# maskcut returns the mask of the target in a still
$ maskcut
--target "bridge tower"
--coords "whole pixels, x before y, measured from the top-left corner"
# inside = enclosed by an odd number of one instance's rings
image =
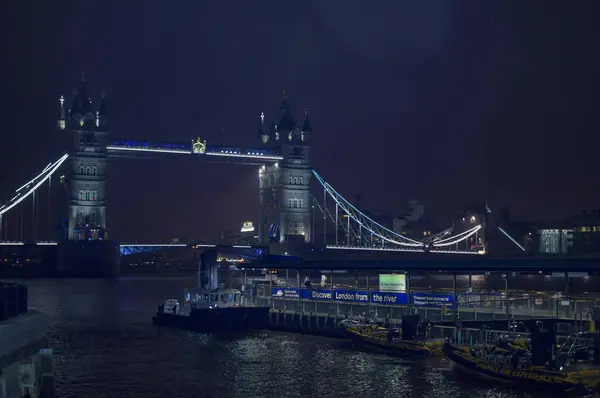
[[[312,129],[306,109],[303,124],[298,126],[293,116],[287,96],[285,92],[280,105],[278,122],[272,124],[267,132],[264,123],[264,114],[261,114],[261,123],[259,131],[259,136],[263,145],[271,147],[279,147],[284,160],[280,164],[264,165],[259,171],[261,204],[260,208],[259,239],[261,243],[275,242],[282,243],[310,243],[312,238],[312,195],[310,184],[312,175],[311,146]]]
[[[71,134],[72,140],[66,181],[68,194],[68,219],[67,242],[61,242],[62,248],[59,248],[59,267],[66,273],[103,276],[118,273],[118,245],[108,240],[106,224],[106,176],[108,159],[107,105],[105,91],[102,92],[98,106],[94,107],[89,93],[86,75],[82,73],[80,84],[74,90],[70,106],[65,111],[64,96],[60,98],[60,118],[58,122],[59,128]]]
[[[105,94],[103,91],[98,107],[94,109],[89,93],[85,75],[83,75],[78,87],[73,92],[73,97],[68,112],[64,111],[64,98],[61,96],[61,119],[58,126],[64,130],[70,130],[73,136],[73,146],[70,152],[70,169],[68,174],[69,190],[68,217],[68,239],[77,241],[84,240],[104,240],[108,239],[106,227],[106,173],[108,160],[107,145],[108,135],[106,125],[107,111]]]

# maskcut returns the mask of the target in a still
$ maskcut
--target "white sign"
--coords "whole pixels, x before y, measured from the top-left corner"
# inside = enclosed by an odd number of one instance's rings
[[[406,274],[379,274],[379,291],[384,292],[406,292]]]

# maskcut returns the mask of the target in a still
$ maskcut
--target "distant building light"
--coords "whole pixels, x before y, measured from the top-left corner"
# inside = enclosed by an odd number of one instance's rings
[[[247,232],[254,232],[255,229],[252,222],[250,221],[245,221],[241,229],[241,231],[242,233]]]

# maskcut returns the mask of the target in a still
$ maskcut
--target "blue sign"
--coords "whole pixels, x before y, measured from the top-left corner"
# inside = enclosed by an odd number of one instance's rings
[[[302,289],[302,299],[317,300],[322,301],[331,300],[333,295],[331,290],[320,290]]]
[[[333,295],[333,300],[344,302],[359,302],[368,303],[369,299],[369,294],[365,291],[341,290],[334,290]]]
[[[272,295],[273,297],[282,298],[293,298],[298,299],[299,297],[299,289],[297,288],[281,288],[275,287],[277,288],[272,288]]]
[[[452,306],[454,302],[454,298],[452,294],[430,293],[411,293],[411,303],[416,306],[427,307],[433,307]]]
[[[387,305],[408,305],[408,295],[405,293],[383,292],[371,292],[371,302],[376,304]]]

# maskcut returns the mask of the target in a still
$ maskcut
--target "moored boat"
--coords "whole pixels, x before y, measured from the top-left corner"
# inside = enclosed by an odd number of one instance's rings
[[[355,346],[374,350],[392,355],[409,356],[419,356],[442,355],[442,342],[434,340],[429,338],[429,325],[425,323],[420,323],[420,319],[418,315],[412,315],[410,316],[404,316],[402,320],[402,328],[387,328],[379,326],[375,324],[361,323],[354,323],[348,322],[345,326],[346,333],[351,339]]]
[[[217,333],[221,332],[237,332],[252,329],[263,329],[268,327],[270,307],[264,306],[253,306],[244,302],[244,297],[238,289],[219,287],[217,277],[218,267],[215,252],[208,256],[203,256],[200,264],[198,288],[184,290],[184,304],[180,305],[177,299],[169,299],[159,306],[156,314],[152,319],[154,324],[160,326],[166,326],[203,332]]]
[[[203,332],[232,332],[253,329],[262,329],[268,327],[270,307],[255,307],[242,305],[241,292],[235,289],[194,289],[185,292],[184,305],[180,306],[178,301],[173,299],[166,300],[164,304],[158,306],[158,310],[153,319],[154,324],[160,326],[169,326]]]
[[[545,325],[540,321],[528,325],[531,340],[511,341],[504,339],[496,344],[455,344],[448,341],[444,343],[443,351],[448,358],[462,367],[482,376],[508,382],[531,385],[544,388],[568,390],[578,390],[597,393],[600,381],[600,348],[600,335],[594,331],[570,335],[562,345],[557,345],[553,325]]]

